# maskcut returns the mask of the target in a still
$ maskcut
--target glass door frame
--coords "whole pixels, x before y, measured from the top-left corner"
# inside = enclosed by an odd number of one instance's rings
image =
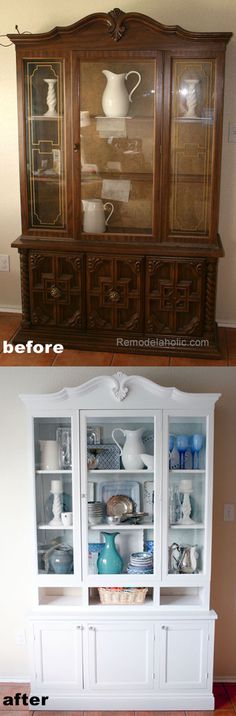
[[[153,230],[151,234],[145,234],[145,229],[141,235],[127,231],[123,233],[96,234],[96,238],[102,241],[109,240],[109,244],[114,239],[117,243],[125,241],[131,234],[137,243],[141,243],[155,240],[160,243],[161,221],[161,204],[160,200],[161,192],[161,163],[162,113],[163,91],[163,53],[159,50],[146,50],[142,52],[135,50],[96,50],[73,50],[72,55],[72,76],[73,98],[73,144],[74,150],[73,155],[74,197],[74,237],[89,242],[95,236],[81,232],[81,172],[80,149],[80,62],[95,61],[124,61],[130,63],[134,60],[138,61],[152,60],[156,63],[155,68],[155,84],[156,90],[153,122],[154,126],[155,148],[153,159],[153,180],[152,203],[152,222]]]
[[[163,509],[162,574],[162,585],[176,586],[180,587],[189,586],[203,586],[208,584],[210,580],[211,550],[212,519],[213,479],[213,450],[214,410],[195,409],[191,410],[163,410]],[[169,419],[174,417],[191,418],[205,418],[206,422],[205,474],[204,537],[203,571],[198,574],[186,574],[174,575],[168,573],[168,543],[169,521],[169,502],[168,498],[169,488]]]
[[[37,595],[36,600],[38,603],[38,587],[46,587],[81,586],[81,525],[80,502],[79,459],[78,445],[79,443],[79,410],[46,410],[44,411],[38,411],[29,417],[30,425],[30,433],[32,436],[31,447],[29,451],[29,461],[30,469],[29,473],[32,477],[31,482],[32,514],[32,526],[34,562],[34,571],[36,575],[36,589]],[[71,478],[72,482],[73,540],[73,554],[74,570],[73,574],[48,574],[42,575],[38,574],[38,548],[37,517],[36,490],[35,434],[34,427],[34,420],[49,419],[61,419],[66,418],[71,420],[71,439],[72,463]]]
[[[162,177],[163,196],[162,215],[162,241],[166,243],[182,243],[184,248],[185,242],[208,246],[213,243],[217,245],[217,234],[219,214],[219,209],[216,213],[217,201],[219,205],[220,181],[220,175],[219,170],[221,159],[222,138],[221,140],[222,112],[224,93],[224,87],[223,83],[224,73],[224,55],[222,51],[213,49],[211,53],[208,46],[208,50],[187,50],[187,48],[182,52],[179,50],[165,51],[164,70],[164,96],[163,105],[164,109],[163,126],[163,154],[165,158],[163,162]],[[211,200],[209,230],[208,235],[195,235],[190,233],[182,236],[180,232],[176,237],[173,232],[169,232],[169,215],[170,181],[169,177],[171,144],[170,145],[171,118],[172,65],[173,60],[185,60],[185,62],[211,60],[215,62],[214,107],[214,124],[213,129],[212,154]]]
[[[71,74],[70,57],[70,52],[61,47],[57,48],[43,49],[41,46],[36,49],[25,48],[27,49],[18,48],[17,59],[18,103],[19,153],[19,158],[21,170],[20,175],[21,208],[22,222],[22,232],[24,236],[31,236],[38,237],[47,236],[51,238],[61,237],[66,239],[73,236],[73,225],[71,208],[73,191],[72,184],[72,163],[71,134],[72,130],[71,125],[71,84],[68,78]],[[66,220],[66,227],[63,229],[57,228],[55,229],[51,228],[30,227],[28,204],[27,156],[26,117],[26,104],[25,83],[26,79],[25,70],[25,63],[31,61],[37,63],[37,60],[48,62],[62,62],[64,74],[63,91],[64,113],[64,179],[65,183],[64,194],[64,200]]]
[[[81,462],[80,466],[81,472],[82,520],[82,570],[84,586],[115,586],[119,585],[128,586],[148,586],[156,587],[160,583],[161,567],[161,536],[162,532],[161,525],[161,496],[162,452],[161,448],[162,438],[162,410],[127,410],[100,410],[95,408],[94,410],[80,410],[80,417],[81,435],[80,452]],[[87,419],[91,421],[96,418],[110,417],[115,419],[122,417],[126,423],[126,418],[139,418],[139,422],[142,423],[142,417],[153,419],[154,431],[154,436],[159,434],[159,450],[154,437],[154,471],[153,469],[155,487],[154,490],[154,519],[153,526],[154,552],[156,548],[156,554],[154,554],[154,569],[152,575],[140,575],[140,576],[124,574],[116,575],[89,575],[88,570],[88,525],[87,502]],[[149,470],[143,470],[144,474],[150,475]],[[157,590],[154,589],[155,598],[157,599]],[[119,531],[119,525],[117,525],[117,531]]]

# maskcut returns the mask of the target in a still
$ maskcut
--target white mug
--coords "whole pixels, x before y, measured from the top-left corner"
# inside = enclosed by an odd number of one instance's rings
[[[69,526],[71,526],[73,521],[73,513],[71,512],[62,512],[61,515],[62,524],[66,527]]]

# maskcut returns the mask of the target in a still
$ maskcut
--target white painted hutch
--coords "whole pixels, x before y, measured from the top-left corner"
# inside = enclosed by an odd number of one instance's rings
[[[213,413],[218,394],[187,394],[176,389],[162,387],[143,377],[119,374],[101,375],[76,388],[64,389],[54,394],[21,396],[29,412],[32,438],[30,463],[32,498],[34,509],[35,603],[29,617],[29,636],[32,694],[49,696],[45,708],[55,710],[178,710],[182,709],[205,710],[214,708],[212,689],[215,611],[209,610],[211,558],[213,458]],[[115,452],[112,431],[115,427],[132,430],[143,428],[144,453],[154,454],[154,468],[131,470],[124,469]],[[101,524],[88,524],[88,501],[106,502],[113,495],[127,494],[138,510],[147,512],[139,524],[108,524],[104,515]],[[116,546],[123,560],[123,574],[98,574],[92,546],[103,541],[102,531],[118,531]],[[116,605],[103,606],[99,599],[98,587],[130,587],[149,587],[144,604]],[[39,441],[55,441],[59,429],[63,427],[65,438],[71,437],[71,462],[45,467],[39,449]],[[68,544],[74,559],[69,573],[58,573],[44,555],[53,553],[53,544]],[[130,554],[148,549],[153,550],[153,573],[126,573]],[[53,526],[52,484],[61,483],[61,511],[73,513],[73,524]],[[185,452],[185,467],[180,468],[177,435],[188,435],[190,446],[193,434],[202,435],[202,448],[197,454]],[[194,545],[197,557],[185,571],[177,557]],[[189,515],[183,517],[183,487],[189,486]],[[95,465],[87,466],[87,450],[97,458]],[[169,453],[170,435],[174,437],[174,449]],[[151,487],[152,498],[148,505],[145,500]],[[107,467],[106,456],[115,462]]]

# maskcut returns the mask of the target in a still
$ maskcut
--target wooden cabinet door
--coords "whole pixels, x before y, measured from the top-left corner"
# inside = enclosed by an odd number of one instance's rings
[[[136,331],[141,331],[143,328],[143,303],[142,299],[143,281],[143,266],[144,262],[142,257],[134,256],[111,257],[107,255],[98,256],[90,255],[87,260],[87,320],[89,329]]]
[[[99,623],[88,626],[88,655],[86,681],[86,685],[89,690],[126,694],[153,690],[153,626],[150,622],[125,620],[114,622]]]
[[[43,326],[58,326],[66,328],[82,329],[84,324],[84,312],[82,308],[83,272],[83,255],[68,254],[40,253],[37,251],[31,251],[29,255],[29,280],[30,284],[31,320],[32,324]]]
[[[158,657],[159,685],[160,689],[172,691],[196,689],[206,689],[208,680],[208,663],[209,625],[207,621],[172,621],[158,625],[157,630],[158,633],[156,641],[159,659]]]
[[[146,295],[146,332],[151,333],[159,333],[165,336],[179,335],[183,336],[202,335],[204,310],[205,282],[206,268],[204,260],[192,259],[179,259],[150,257],[147,262]]]
[[[47,689],[56,693],[67,693],[80,692],[83,688],[83,653],[82,636],[83,630],[80,624],[68,621],[48,621],[39,621],[34,624],[35,665],[34,684],[38,689],[43,688],[47,694]]]

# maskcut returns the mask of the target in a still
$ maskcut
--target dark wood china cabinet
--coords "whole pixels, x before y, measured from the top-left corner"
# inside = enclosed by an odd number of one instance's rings
[[[47,33],[8,35],[16,45],[17,59],[22,217],[22,235],[13,244],[20,252],[23,315],[21,327],[15,340],[60,341],[67,347],[135,352],[174,353],[196,356],[218,356],[215,305],[217,262],[224,252],[217,230],[218,220],[225,47],[232,33],[189,32],[177,26],[165,26],[142,14],[116,9],[107,13],[95,13],[66,28],[58,27]]]

